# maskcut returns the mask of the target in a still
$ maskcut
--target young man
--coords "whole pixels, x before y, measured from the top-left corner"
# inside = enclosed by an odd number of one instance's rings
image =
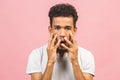
[[[85,49],[78,46],[76,42],[75,37],[77,30],[76,23],[78,16],[76,10],[72,5],[68,4],[58,4],[50,8],[49,14],[50,22],[50,26],[48,27],[50,35],[50,37],[48,41],[48,44],[34,50],[32,52],[29,57],[27,68],[27,73],[31,75],[31,80],[93,80],[94,72],[94,60],[93,56],[90,52]]]

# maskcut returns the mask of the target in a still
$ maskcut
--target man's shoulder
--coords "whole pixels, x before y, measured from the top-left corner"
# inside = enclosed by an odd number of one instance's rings
[[[43,45],[39,47],[32,50],[30,55],[41,55],[41,54],[46,52],[47,46],[47,44]]]
[[[92,52],[88,50],[87,49],[80,46],[78,46],[78,51],[79,55],[88,56],[93,56]]]
[[[33,51],[37,51],[46,50],[47,46],[47,44],[45,44],[37,48],[33,49]]]

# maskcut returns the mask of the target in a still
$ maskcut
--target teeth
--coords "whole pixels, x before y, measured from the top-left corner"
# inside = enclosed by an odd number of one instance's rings
[[[65,43],[65,41],[61,41],[60,43]]]

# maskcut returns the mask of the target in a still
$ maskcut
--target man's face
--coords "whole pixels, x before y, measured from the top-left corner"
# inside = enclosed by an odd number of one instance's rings
[[[77,30],[78,29],[74,27],[73,18],[74,17],[64,17],[60,16],[62,17],[54,17],[52,22],[52,26],[49,27],[49,32],[55,34],[53,35],[57,34],[57,38],[55,43],[57,43],[58,40],[61,39],[61,43],[64,43],[66,46],[69,46],[68,43],[65,42],[64,37],[65,37],[70,40],[71,40],[70,34],[72,33],[73,37],[74,36]],[[65,50],[64,49],[61,45],[62,44],[60,44],[58,48],[59,49]]]

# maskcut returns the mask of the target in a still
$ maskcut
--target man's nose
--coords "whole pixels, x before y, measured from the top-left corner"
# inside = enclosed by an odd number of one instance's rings
[[[59,35],[61,38],[65,37],[65,30],[63,29],[61,29],[59,33]]]

